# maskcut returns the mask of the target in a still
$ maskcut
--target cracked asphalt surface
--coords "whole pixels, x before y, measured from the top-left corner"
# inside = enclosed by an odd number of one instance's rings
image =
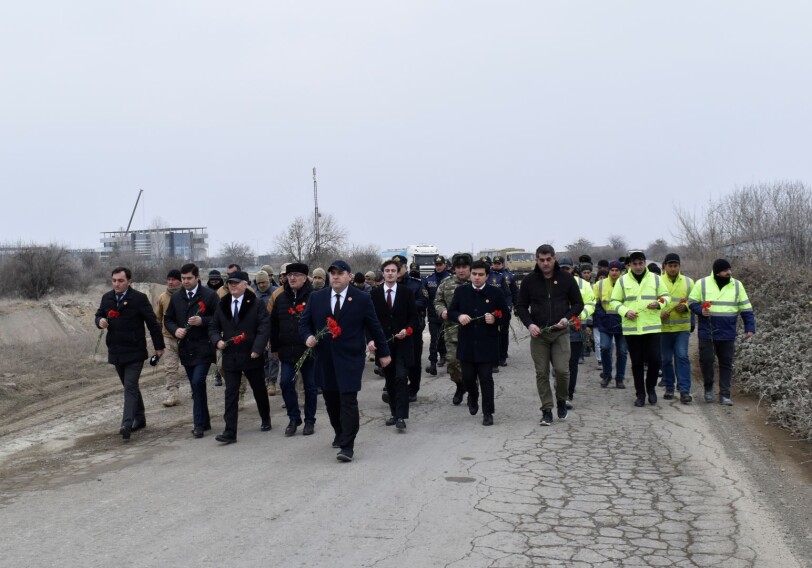
[[[379,399],[383,382],[368,369],[361,397],[362,423],[353,464],[339,464],[330,445],[332,436],[321,400],[315,436],[284,438],[285,417],[280,397],[272,398],[273,431],[262,434],[253,402],[240,413],[239,443],[221,448],[212,437],[222,425],[219,417],[205,439],[194,440],[190,433],[191,400],[171,409],[160,408],[159,396],[147,396],[148,422],[171,413],[171,425],[134,433],[130,443],[121,443],[111,412],[100,412],[102,422],[67,449],[62,435],[53,455],[0,482],[0,557],[4,566],[107,566],[122,564],[197,566],[252,566],[262,564],[365,567],[513,567],[550,566],[811,567],[809,525],[798,527],[798,516],[786,515],[755,482],[753,453],[741,451],[747,440],[734,440],[736,428],[718,426],[735,420],[722,407],[696,402],[689,407],[667,400],[643,409],[633,408],[633,390],[601,389],[594,358],[582,364],[574,406],[567,419],[542,428],[527,342],[511,346],[510,365],[497,375],[495,426],[486,427],[463,406],[451,406],[452,385],[443,370],[437,378],[426,376],[405,435],[383,425],[388,407]],[[221,415],[221,394],[210,401],[213,416]],[[799,503],[811,502],[808,486],[795,494]],[[12,453],[0,467],[26,456]]]

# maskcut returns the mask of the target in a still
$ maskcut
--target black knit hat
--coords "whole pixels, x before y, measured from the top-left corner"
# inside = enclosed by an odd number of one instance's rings
[[[731,264],[725,259],[718,259],[714,261],[712,271],[714,275],[731,268]]]
[[[173,269],[169,271],[167,275],[167,279],[172,278],[177,280],[181,280],[181,274],[179,270],[177,269]]]
[[[681,264],[681,260],[678,254],[674,253],[670,253],[666,254],[664,259],[662,263],[664,267],[667,264],[672,263]]]

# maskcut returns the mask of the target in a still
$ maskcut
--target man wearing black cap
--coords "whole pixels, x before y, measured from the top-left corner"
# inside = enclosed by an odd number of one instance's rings
[[[442,320],[434,308],[434,302],[438,287],[442,281],[450,276],[445,257],[439,255],[434,258],[435,272],[422,280],[422,294],[427,304],[428,323],[430,336],[429,365],[425,368],[426,372],[434,376],[437,376],[437,367],[445,366],[446,354],[446,346],[445,341],[441,334]]]
[[[144,362],[148,358],[145,325],[149,330],[157,358],[163,355],[165,346],[161,326],[158,322],[148,297],[143,293],[131,288],[132,274],[128,267],[115,267],[111,274],[113,289],[103,295],[99,308],[95,315],[95,322],[98,328],[107,329],[106,340],[108,351],[108,362],[114,365],[124,389],[124,405],[121,426],[119,432],[124,440],[129,440],[132,432],[146,427],[144,404],[139,387],[139,381]]]
[[[460,362],[456,358],[457,343],[458,339],[456,323],[449,321],[448,313],[454,293],[457,287],[465,285],[469,282],[472,262],[472,256],[467,253],[458,253],[451,258],[455,273],[453,277],[443,280],[437,289],[434,302],[435,311],[444,323],[443,335],[447,350],[447,370],[449,377],[456,386],[455,392],[452,398],[452,404],[456,406],[461,404],[466,390],[463,380]]]
[[[641,251],[633,251],[629,256],[630,272],[621,276],[613,288],[610,304],[621,318],[623,335],[627,343],[631,360],[636,393],[635,407],[645,407],[646,394],[650,405],[657,404],[656,386],[661,361],[660,352],[660,337],[662,326],[660,314],[661,308],[670,301],[670,296],[664,282],[659,276],[650,272],[647,268],[645,254]]]
[[[286,277],[282,289],[270,307],[271,329],[271,350],[281,363],[280,385],[289,421],[285,431],[285,436],[293,436],[302,422],[302,418],[295,386],[296,375],[295,368],[297,362],[307,349],[305,343],[299,332],[299,320],[310,299],[313,287],[307,277],[309,268],[306,264],[295,262],[287,264],[285,271]],[[317,400],[317,390],[313,358],[308,358],[300,367],[303,381],[304,397],[304,422],[303,435],[313,435],[316,420]]]
[[[689,295],[688,304],[691,311],[699,317],[699,344],[700,364],[703,376],[706,402],[711,403],[714,399],[714,360],[718,358],[719,370],[719,403],[728,406],[733,405],[730,393],[735,347],[737,315],[744,321],[745,336],[748,340],[755,332],[755,321],[752,306],[742,283],[731,276],[731,264],[725,259],[718,259],[713,263],[712,274],[696,282]]]
[[[693,285],[693,280],[680,272],[680,256],[675,253],[667,253],[663,261],[663,268],[665,272],[663,279],[671,297],[671,302],[663,307],[661,311],[662,324],[661,345],[661,359],[663,378],[665,385],[664,399],[669,400],[675,396],[675,381],[679,389],[681,404],[688,404],[692,401],[691,388],[691,366],[688,352],[690,335],[693,330],[694,316],[688,308],[687,299]]]
[[[315,357],[315,372],[317,383],[321,388],[329,418],[335,432],[333,447],[341,449],[335,457],[341,462],[352,462],[354,453],[354,442],[359,429],[360,419],[357,399],[365,362],[365,344],[369,351],[377,354],[382,367],[386,367],[391,361],[390,353],[380,324],[376,316],[370,295],[350,286],[352,275],[350,265],[342,260],[335,260],[328,269],[330,286],[313,293],[299,321],[299,331],[308,348],[313,349]],[[329,328],[328,319],[336,321],[340,330],[335,337],[330,333],[320,333]],[[372,339],[367,343],[365,337],[367,333]]]
[[[593,320],[600,333],[600,338],[599,342],[601,354],[600,360],[602,367],[601,380],[601,387],[606,388],[612,379],[612,348],[614,344],[616,358],[615,377],[617,389],[625,389],[625,376],[627,357],[627,346],[622,331],[622,321],[616,310],[611,304],[611,299],[613,288],[621,276],[623,267],[621,261],[613,261],[608,264],[607,277],[596,282],[594,291],[596,299],[596,309]]]
[[[248,274],[240,270],[230,272],[227,281],[229,294],[221,299],[210,324],[209,333],[210,340],[222,354],[222,362],[225,380],[225,428],[223,433],[214,437],[219,443],[228,444],[237,442],[238,404],[241,375],[245,375],[253,392],[261,420],[261,431],[271,431],[270,406],[264,383],[264,361],[263,354],[269,339],[270,329],[268,312],[266,307],[256,296],[250,287]]]

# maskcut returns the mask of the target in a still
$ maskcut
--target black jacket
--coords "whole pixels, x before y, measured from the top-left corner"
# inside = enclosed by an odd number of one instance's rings
[[[413,331],[413,335],[400,339],[392,339],[388,343],[393,359],[399,356],[406,366],[414,365],[414,334],[420,334],[418,309],[416,305],[413,291],[401,282],[397,284],[392,310],[390,312],[386,299],[386,285],[383,284],[373,289],[371,295],[376,314],[387,341],[402,330],[411,327]]]
[[[288,283],[284,283],[284,291],[277,296],[274,302],[270,318],[271,340],[271,351],[279,354],[280,360],[287,363],[296,363],[306,349],[306,345],[299,332],[299,319],[304,311],[296,311],[297,306],[306,306],[313,288],[311,282],[306,281],[295,297],[292,289]],[[290,314],[290,310],[294,310],[294,314]]]
[[[222,365],[225,370],[234,371],[241,371],[247,369],[263,368],[264,364],[263,354],[269,339],[269,316],[266,306],[258,299],[251,289],[247,287],[241,305],[237,324],[233,323],[231,307],[234,298],[229,294],[221,298],[209,327],[209,335],[211,343],[215,346],[219,340],[226,341],[244,332],[246,336],[244,341],[229,344],[222,353]],[[249,355],[253,352],[261,355],[253,360]]]
[[[216,363],[216,351],[212,345],[209,336],[209,327],[212,319],[215,315],[219,300],[217,293],[199,283],[195,294],[190,301],[186,290],[182,288],[172,295],[164,319],[164,326],[173,337],[179,328],[184,328],[189,318],[199,314],[202,320],[201,326],[190,326],[185,337],[178,342],[178,353],[181,363],[185,366]],[[200,313],[200,301],[204,307],[203,313]]]
[[[109,324],[106,335],[106,343],[108,350],[108,362],[112,364],[125,364],[144,360],[148,358],[145,325],[149,328],[155,350],[163,350],[165,346],[161,326],[156,317],[149,299],[145,294],[129,287],[121,302],[116,301],[115,292],[111,290],[105,293],[102,297],[100,305],[95,315],[95,323],[98,328],[100,319],[106,318]],[[110,310],[116,310],[120,314],[115,317],[109,317]]]
[[[561,269],[556,261],[552,278],[547,281],[538,266],[523,280],[519,291],[516,311],[523,324],[528,328],[532,323],[543,328],[557,323],[563,318],[569,319],[573,316],[580,314],[584,306],[578,285],[573,276]]]
[[[499,318],[492,324],[488,324],[481,316],[499,309],[505,318],[507,311],[507,306],[501,289],[487,284],[478,293],[471,284],[464,284],[455,290],[448,312],[449,321],[457,323],[460,316],[464,314],[476,319],[465,326],[461,325],[458,329],[458,341],[456,357],[459,361],[466,362],[497,363],[500,355]]]

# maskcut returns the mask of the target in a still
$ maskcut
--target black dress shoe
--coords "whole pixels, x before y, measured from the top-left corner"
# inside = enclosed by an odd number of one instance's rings
[[[468,404],[469,412],[471,415],[475,415],[478,413],[479,407],[477,399],[472,399],[474,398],[469,397]]]
[[[648,398],[649,404],[653,405],[657,403],[657,396],[656,392],[652,392],[648,393]]]
[[[452,399],[452,404],[456,406],[461,404],[465,390],[464,386],[460,385],[457,385],[457,389]]]
[[[432,364],[427,367],[426,367],[425,371],[429,374],[435,376],[437,375],[437,369],[436,364]]]
[[[130,439],[131,431],[132,431],[130,427],[128,427],[124,426],[120,428],[119,432],[122,437],[125,441]]]
[[[144,421],[142,422],[134,422],[131,428],[131,431],[134,432],[145,428],[146,426],[146,422]]]
[[[497,366],[492,367],[492,374],[499,373],[500,371],[498,364]]]
[[[199,438],[197,439],[204,437],[204,431],[203,427],[195,426],[192,432],[194,438]]]
[[[301,421],[297,421],[291,420],[285,430],[284,435],[288,437],[295,435],[299,425],[301,424]]]
[[[390,399],[388,391],[384,391],[381,396],[382,401],[385,403],[389,403]]]
[[[270,421],[267,422],[263,423],[262,422],[260,430],[263,432],[271,431],[272,427],[272,426]]]
[[[338,437],[335,437],[331,445],[332,448],[339,448],[340,446],[338,443]]]
[[[336,460],[343,462],[351,462],[353,459],[353,450],[343,449],[336,455]]]
[[[314,433],[314,424],[312,423],[305,423],[302,434],[305,436],[313,435]]]
[[[393,416],[386,420],[385,425],[388,426],[392,426],[396,424],[397,423],[397,419]]]
[[[220,434],[215,437],[215,440],[224,444],[228,444],[235,443],[237,441],[235,437],[231,437],[224,434]]]
[[[484,426],[489,426],[493,425],[493,416],[490,414],[484,414],[483,416],[483,420],[482,422]]]
[[[623,381],[616,381],[616,388],[619,389],[625,389],[626,387]]]
[[[643,396],[637,396],[635,401],[634,404],[635,407],[644,407],[645,405],[645,397]]]
[[[410,394],[409,397],[409,402],[412,403],[416,402],[417,398],[417,395],[415,394]]]
[[[508,366],[507,365],[507,360],[508,359],[504,358],[499,360],[499,366],[504,367]]]
[[[396,422],[395,426],[398,431],[404,431],[406,428],[406,424],[404,419],[398,419]]]

